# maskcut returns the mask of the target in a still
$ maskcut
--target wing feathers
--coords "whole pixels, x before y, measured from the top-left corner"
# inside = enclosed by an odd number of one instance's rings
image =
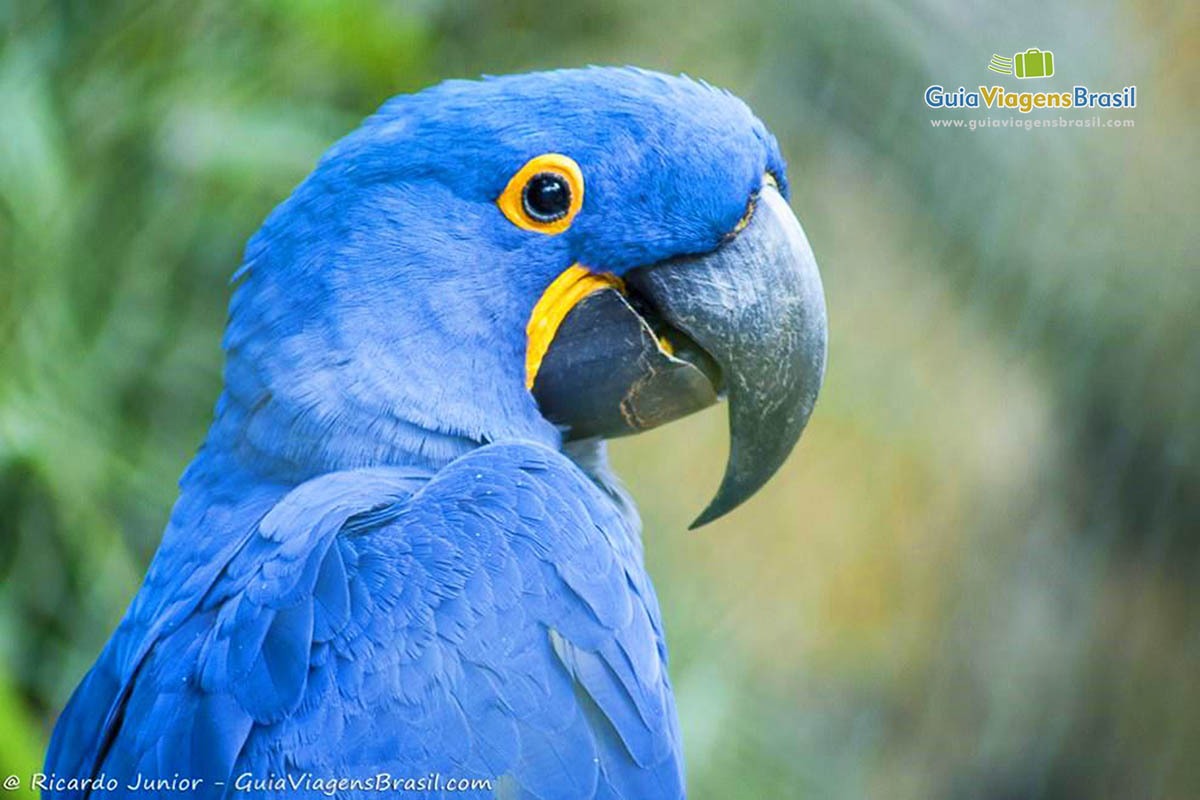
[[[226,777],[236,772],[331,770],[349,776],[385,770],[396,774],[499,778],[519,796],[550,800],[598,797],[649,799],[682,797],[680,746],[655,599],[644,574],[637,534],[608,497],[562,454],[531,444],[495,444],[463,456],[422,485],[402,470],[359,470],[322,476],[293,489],[263,516],[254,535],[231,551],[215,582],[191,588],[203,598],[180,601],[182,622],[158,630],[124,705],[104,768]],[[95,728],[97,713],[120,689],[107,670],[97,667],[64,717],[70,737]]]

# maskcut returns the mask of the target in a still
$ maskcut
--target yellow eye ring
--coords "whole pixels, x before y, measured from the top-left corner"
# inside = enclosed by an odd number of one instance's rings
[[[515,173],[496,202],[503,214],[515,225],[522,229],[550,235],[560,233],[569,227],[583,203],[584,183],[581,170],[574,160],[562,154],[550,153],[534,157]]]

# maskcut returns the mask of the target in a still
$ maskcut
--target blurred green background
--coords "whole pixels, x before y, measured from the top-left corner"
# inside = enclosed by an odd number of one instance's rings
[[[644,513],[649,560],[664,608],[694,798],[1200,798],[1200,276],[1197,260],[1200,11],[1195,3],[852,1],[847,3],[613,2],[321,2],[317,0],[102,2],[0,0],[0,773],[33,771],[54,717],[122,614],[158,541],[181,472],[203,435],[220,385],[219,339],[232,275],[245,240],[331,143],[390,95],[449,78],[591,63],[631,63],[701,77],[741,94],[778,135],[789,160],[795,206],[823,267],[832,324],[829,376],[810,430],[783,472],[747,507],[697,534],[683,530],[717,485],[725,453],[724,412],[716,409],[611,449]],[[1100,116],[1135,119],[1135,129],[933,130],[933,117],[985,118],[987,112],[932,112],[921,102],[925,86],[996,83],[1015,89],[1138,88],[1139,108]],[[1034,87],[986,71],[989,58],[1036,46],[1054,51],[1057,76]]]

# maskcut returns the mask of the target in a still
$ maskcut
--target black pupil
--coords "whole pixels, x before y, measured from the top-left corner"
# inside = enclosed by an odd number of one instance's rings
[[[523,203],[526,213],[534,220],[545,223],[553,222],[565,216],[570,208],[571,200],[571,193],[569,185],[563,176],[553,173],[539,173],[532,177],[526,185],[523,194]]]

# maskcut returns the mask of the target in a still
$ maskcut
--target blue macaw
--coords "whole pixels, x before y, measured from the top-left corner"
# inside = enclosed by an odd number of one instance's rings
[[[57,721],[41,785],[47,797],[371,797],[674,798],[684,796],[683,759],[658,603],[646,572],[636,510],[606,465],[603,439],[652,427],[728,397],[732,443],[725,478],[699,524],[725,513],[758,489],[786,458],[809,418],[825,366],[825,311],[819,276],[804,234],[787,205],[788,181],[776,140],[740,99],[697,81],[629,68],[589,68],[445,83],[413,95],[395,97],[333,148],[249,240],[224,336],[225,384],[207,440],[180,480],[181,493],[147,576],[121,624]]]

